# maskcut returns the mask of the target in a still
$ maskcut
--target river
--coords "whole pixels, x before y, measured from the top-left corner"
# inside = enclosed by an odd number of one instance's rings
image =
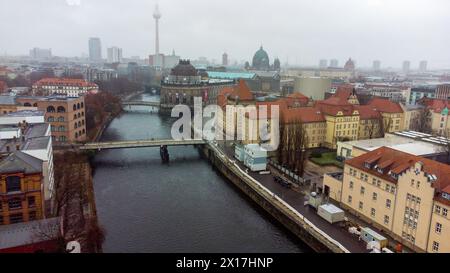
[[[169,147],[170,165],[162,165],[158,148],[145,148],[110,150],[102,151],[96,155],[94,162],[94,184],[96,203],[99,222],[106,232],[106,238],[102,248],[104,252],[288,252],[306,252],[310,249],[261,209],[224,178],[217,174],[206,160],[200,158],[198,151],[193,147]],[[102,136],[102,141],[115,140],[124,140],[169,138],[172,120],[154,113],[133,112],[126,112],[113,120]],[[144,94],[137,98],[146,101],[159,100],[157,96]],[[133,107],[134,110],[149,110],[145,107]]]

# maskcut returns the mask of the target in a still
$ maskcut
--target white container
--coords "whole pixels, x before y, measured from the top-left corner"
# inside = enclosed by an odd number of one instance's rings
[[[262,148],[257,144],[249,144],[244,146],[244,165],[248,167],[250,170],[255,171],[261,171],[266,170],[267,166],[267,150],[266,150]]]
[[[341,209],[331,204],[325,204],[318,207],[318,211],[317,212],[319,216],[320,216],[327,221],[332,224],[338,222],[343,221],[345,216],[345,212]]]

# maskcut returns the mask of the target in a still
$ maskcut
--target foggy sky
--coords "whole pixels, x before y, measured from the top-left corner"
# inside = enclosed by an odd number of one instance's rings
[[[341,66],[349,56],[356,60],[358,66],[371,66],[373,60],[379,59],[383,67],[400,67],[403,60],[410,60],[412,68],[417,68],[419,60],[428,60],[428,68],[450,68],[450,15],[450,1],[444,0],[158,0],[162,16],[160,23],[160,52],[168,54],[175,50],[180,57],[197,59],[200,55],[220,61],[225,50],[233,61],[250,60],[261,43],[268,52],[272,63],[274,57],[279,57],[282,64],[318,65],[319,59],[338,59]],[[31,47],[51,48],[54,56],[79,56],[83,53],[88,53],[88,37],[101,37],[104,59],[107,47],[116,46],[123,48],[124,57],[138,55],[143,58],[154,51],[154,21],[152,15],[156,0],[0,0],[0,55],[27,55]]]

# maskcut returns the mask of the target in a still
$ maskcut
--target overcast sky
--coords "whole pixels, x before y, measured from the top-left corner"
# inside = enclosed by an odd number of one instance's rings
[[[379,59],[383,67],[400,67],[403,60],[410,60],[412,68],[417,67],[420,60],[428,60],[428,68],[450,68],[450,1],[446,0],[158,0],[162,16],[160,23],[160,52],[171,53],[173,48],[182,58],[196,58],[203,56],[220,61],[222,52],[226,51],[232,60],[249,60],[262,43],[271,58],[279,57],[282,63],[309,65],[317,65],[320,59],[337,58],[341,66],[349,56],[355,59],[358,66],[371,66],[373,59]],[[123,48],[124,57],[136,55],[143,57],[154,52],[154,22],[152,15],[156,0],[0,0],[0,54],[26,55],[31,47],[51,48],[54,56],[80,56],[88,51],[88,38],[94,36],[101,38],[104,58],[106,54],[106,47],[117,46]]]

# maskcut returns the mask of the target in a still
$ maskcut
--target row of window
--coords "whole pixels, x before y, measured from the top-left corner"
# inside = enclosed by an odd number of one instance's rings
[[[13,210],[22,209],[22,199],[20,198],[12,198],[7,201],[8,206],[7,206],[9,210]],[[32,208],[36,206],[36,201],[34,196],[29,196],[27,199],[28,208]],[[3,206],[1,202],[0,203],[0,211],[4,210],[3,209]]]
[[[387,183],[385,185],[385,191],[395,194],[396,188],[396,187]],[[381,188],[382,184],[381,185],[381,180],[375,177],[373,177],[372,180],[372,185]],[[360,174],[360,180],[367,182],[368,182],[368,175],[362,172]],[[357,175],[357,170],[352,168],[349,168],[349,174],[352,176],[356,177]],[[352,188],[353,188],[353,183],[351,180],[350,183],[349,187]]]
[[[75,138],[81,137],[82,135],[86,133],[85,129],[82,130],[78,132],[75,132]]]
[[[23,217],[23,213],[15,213],[9,215],[9,220],[10,224],[12,224],[19,223],[24,221]],[[32,221],[37,220],[37,215],[36,211],[30,211],[28,214],[28,221]],[[0,215],[0,225],[3,225],[4,223],[4,216]]]
[[[443,216],[444,217],[448,217],[448,209],[444,207],[442,207],[439,205],[435,205],[434,213],[435,211],[435,213]]]
[[[85,124],[84,120],[80,120],[82,121],[78,121],[78,124],[76,121],[74,124],[74,129],[76,129],[80,127]]]
[[[66,112],[66,108],[62,106],[58,106],[55,110],[55,107],[51,105],[47,107],[47,112],[59,112],[61,113]],[[73,110],[75,111],[84,108],[84,104],[82,101],[81,103],[73,104]]]
[[[388,225],[390,221],[390,217],[388,215],[384,215],[384,224],[387,225]],[[375,208],[371,208],[371,214],[370,212],[371,217],[376,217],[376,210]],[[358,206],[359,210],[363,210],[364,207],[364,203],[361,201],[360,201]],[[350,195],[349,194],[347,202],[350,204],[352,203],[352,196]],[[388,198],[389,202],[390,204],[390,200]]]
[[[347,124],[338,124],[337,126],[336,124],[336,129],[338,130],[343,129],[347,129]],[[351,128],[358,128],[358,124],[356,123],[352,123],[354,124],[348,124],[348,128],[350,129]]]

